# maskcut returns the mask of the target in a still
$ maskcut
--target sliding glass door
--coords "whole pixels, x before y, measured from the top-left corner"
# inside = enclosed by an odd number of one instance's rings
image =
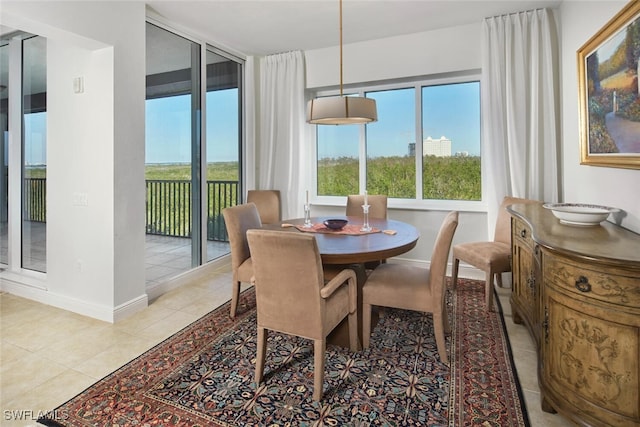
[[[152,23],[147,23],[146,132],[145,154],[146,204],[146,269],[147,286],[162,282],[229,252],[229,248],[221,212],[224,207],[237,203],[239,194],[241,122],[241,83],[242,63],[230,59],[213,49]]]
[[[46,106],[47,92],[46,81],[47,59],[46,38],[3,27],[4,32],[0,39],[0,125],[2,133],[0,139],[0,263],[13,270],[25,269],[46,273],[46,194],[47,175]]]
[[[21,231],[22,253],[22,268],[43,272],[46,272],[46,174],[47,170],[46,145],[46,39],[42,37],[32,37],[23,40],[22,92],[23,96],[22,181],[22,224]]]
[[[209,261],[228,253],[227,236],[221,211],[226,207],[239,203],[241,168],[240,156],[241,126],[241,64],[209,48],[206,53],[206,76],[207,82],[206,105],[206,183],[207,241],[206,261]]]

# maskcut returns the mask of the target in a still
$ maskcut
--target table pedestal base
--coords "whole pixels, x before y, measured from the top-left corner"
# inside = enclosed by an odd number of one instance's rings
[[[358,331],[358,350],[362,350],[362,289],[367,277],[366,270],[364,264],[351,264],[347,265],[329,265],[325,266],[325,280],[329,280],[337,274],[343,269],[348,268],[356,271],[358,293],[357,294],[358,298],[357,303]],[[348,319],[346,318],[327,336],[327,344],[331,344],[338,345],[342,347],[349,348],[349,332]],[[378,313],[376,307],[373,306],[371,320],[372,324],[371,331],[378,322]]]

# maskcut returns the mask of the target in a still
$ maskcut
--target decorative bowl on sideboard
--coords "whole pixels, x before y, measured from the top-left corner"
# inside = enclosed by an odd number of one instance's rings
[[[610,207],[590,204],[568,203],[547,203],[542,206],[552,211],[553,215],[559,219],[560,223],[569,225],[590,226],[598,225],[603,221],[612,213],[618,212],[619,209]]]

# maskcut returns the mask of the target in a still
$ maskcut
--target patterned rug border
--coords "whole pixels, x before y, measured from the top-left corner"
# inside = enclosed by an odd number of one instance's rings
[[[501,340],[504,345],[503,354],[509,366],[508,373],[511,381],[514,385],[514,391],[520,404],[515,411],[520,414],[521,427],[531,427],[522,388],[515,364],[512,346],[509,340],[503,308],[496,291],[494,289],[494,305],[500,325],[499,332]],[[228,311],[230,302],[228,301],[147,350],[88,387],[50,412],[55,417],[66,406],[96,386],[117,376],[127,367],[148,357],[180,336],[186,334],[205,318],[212,315],[217,311]],[[458,380],[453,363],[458,352],[458,337],[451,334],[451,341],[447,340],[450,345],[450,360],[449,371],[450,375],[449,388],[449,394],[448,423],[449,427],[456,426],[459,416],[465,413],[465,405],[461,402],[463,398],[456,384]],[[238,312],[236,319],[232,320],[225,316],[217,327],[216,337],[221,337],[234,329],[241,322],[252,315],[253,309],[249,308]],[[447,297],[452,299],[455,304],[450,304],[451,315],[449,317],[454,332],[459,331],[459,317],[454,315],[459,309],[460,302],[458,298],[453,298],[453,293],[449,292]],[[37,422],[46,426],[59,427],[65,427],[65,425],[53,419],[41,418]],[[182,358],[176,358],[176,365],[186,362],[195,352],[184,354]],[[250,288],[242,292],[241,300],[254,291]],[[201,418],[210,418],[204,414],[186,409]],[[216,420],[216,426],[234,426],[235,424],[222,423]],[[154,423],[141,423],[141,425],[157,425]],[[462,279],[471,282],[478,282],[471,279]],[[488,426],[492,423],[486,422],[482,424]],[[460,371],[458,376],[462,376],[462,369]],[[459,414],[453,412],[457,409]],[[449,282],[450,277],[446,277]],[[160,421],[158,425],[163,425]],[[202,351],[201,347],[198,352]]]

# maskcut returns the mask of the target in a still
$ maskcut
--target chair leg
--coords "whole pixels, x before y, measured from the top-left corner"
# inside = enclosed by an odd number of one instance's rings
[[[444,333],[448,335],[452,332],[448,316],[448,313],[446,305],[446,300],[443,305],[442,310],[443,325]]]
[[[230,313],[230,317],[233,319],[235,318],[240,295],[241,284],[242,283],[238,281],[234,281],[232,287],[232,293]]]
[[[456,289],[458,276],[459,264],[460,260],[459,259],[454,257],[453,261],[452,270],[452,279],[451,286],[454,291]]]
[[[493,283],[494,271],[490,270],[486,272],[485,289],[485,311],[492,311],[493,307]]]
[[[320,401],[322,397],[323,391],[324,370],[325,364],[326,339],[318,339],[314,341],[314,382],[313,399],[316,401]]]
[[[263,375],[265,362],[266,348],[267,336],[268,334],[266,329],[262,327],[257,327],[257,351],[255,373],[255,382],[257,387],[262,381]]]
[[[448,358],[446,350],[446,345],[444,333],[444,319],[447,314],[433,312],[434,333],[436,340],[437,347],[441,362],[447,364],[448,364]]]
[[[362,334],[363,348],[368,348],[370,344],[371,324],[371,312],[372,308],[371,304],[363,303],[362,308]]]
[[[349,331],[350,349],[351,351],[355,352],[359,350],[358,325],[357,310],[352,313],[348,313],[348,325]]]

